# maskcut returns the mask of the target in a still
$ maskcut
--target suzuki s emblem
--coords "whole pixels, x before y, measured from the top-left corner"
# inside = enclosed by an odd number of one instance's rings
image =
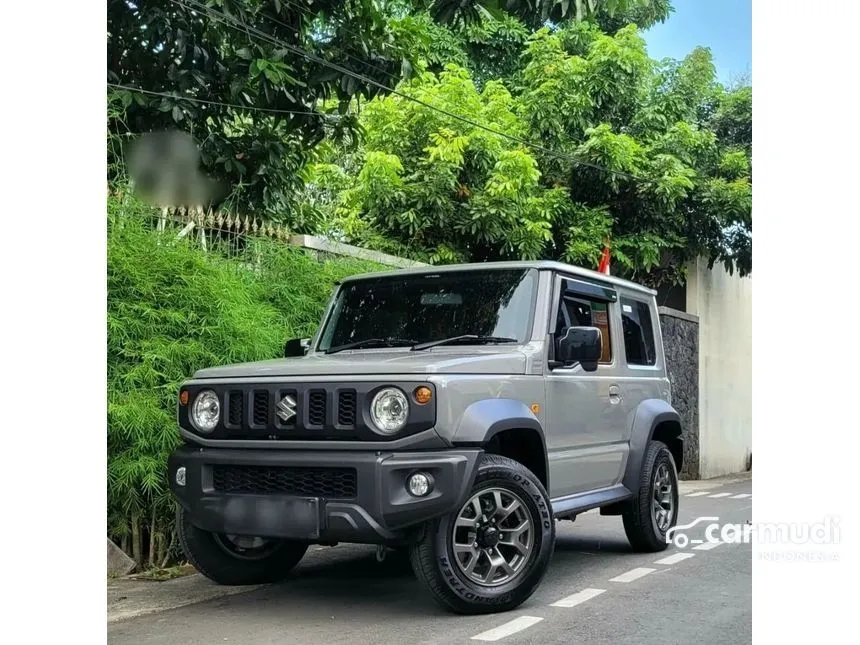
[[[292,418],[296,416],[296,400],[290,395],[285,395],[277,404],[277,415],[283,422],[289,422]]]

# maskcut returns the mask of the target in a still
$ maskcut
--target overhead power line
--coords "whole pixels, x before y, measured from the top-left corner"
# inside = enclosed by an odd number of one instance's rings
[[[358,57],[352,55],[347,52],[341,52],[344,56],[358,63],[363,66],[368,67],[378,72],[383,75],[389,75],[390,72]],[[293,26],[283,22],[262,11],[259,15],[269,21],[292,31],[298,35],[303,36],[301,30]],[[302,11],[306,11],[307,8],[291,0],[284,0],[282,1]],[[355,35],[352,31],[343,28],[344,32]]]
[[[638,182],[642,179],[626,172],[611,169],[561,153],[477,122],[464,116],[449,111],[390,87],[371,78],[320,57],[300,47],[282,41],[236,18],[194,0],[169,0],[175,4],[181,6],[188,10],[207,13],[215,21],[249,35],[253,34],[264,41],[292,52],[306,59],[356,79],[389,93],[421,105],[451,118],[532,149],[573,163],[607,173],[625,177]]]
[[[107,86],[122,90],[180,100],[187,100],[193,102],[214,105],[242,110],[246,110],[277,114],[289,114],[321,116],[335,118],[340,118],[340,115],[334,115],[313,111],[288,110],[269,108],[262,108],[254,106],[247,106],[216,101],[181,95],[175,93],[161,92],[120,84],[107,82]]]

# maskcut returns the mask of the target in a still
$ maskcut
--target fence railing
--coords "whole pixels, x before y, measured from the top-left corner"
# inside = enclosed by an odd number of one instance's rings
[[[207,231],[215,231],[243,237],[267,237],[289,245],[306,249],[313,252],[352,257],[398,268],[428,266],[428,264],[311,235],[292,233],[285,225],[248,216],[179,207],[180,208],[162,208],[158,223],[158,230],[165,230],[169,222],[181,226],[178,237],[198,234],[201,245],[205,248],[207,244]]]

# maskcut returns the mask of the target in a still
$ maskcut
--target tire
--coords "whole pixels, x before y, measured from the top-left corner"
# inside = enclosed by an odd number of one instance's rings
[[[457,614],[483,614],[509,611],[520,605],[534,593],[546,572],[554,548],[555,526],[548,494],[537,477],[523,465],[511,459],[486,453],[479,464],[476,478],[465,505],[457,511],[428,523],[421,539],[410,547],[410,560],[416,576],[442,606]],[[457,520],[463,513],[477,513],[471,503],[474,495],[484,494],[478,501],[479,507],[488,502],[495,525],[477,525],[483,520],[476,514],[476,528],[457,526]],[[486,544],[499,538],[504,540],[486,548],[494,553],[497,563],[499,554],[504,556],[512,573],[492,569],[488,554],[480,554]],[[454,540],[469,542],[481,530],[481,548],[455,556]],[[464,568],[472,562],[472,558],[476,559],[472,567],[474,576],[485,572],[489,584],[481,584],[469,577]],[[520,531],[518,538],[511,530],[515,525],[521,528],[528,519],[528,532]],[[501,499],[502,511],[496,511],[498,504],[489,499]],[[504,542],[517,542],[518,547]],[[499,522],[506,510],[508,515]]]
[[[622,515],[625,532],[632,547],[638,552],[658,552],[667,549],[666,532],[676,524],[678,515],[678,480],[676,466],[671,453],[666,445],[659,441],[650,441],[643,460],[638,490],[634,492],[634,497]],[[667,522],[662,525],[655,510],[655,480],[658,475],[665,475],[671,487],[667,494],[665,486],[661,486],[663,500],[671,500],[671,509],[667,510],[665,501],[661,506],[667,513]]]
[[[180,507],[177,512],[177,529],[180,545],[187,560],[202,574],[211,580],[221,585],[250,585],[276,582],[283,579],[298,563],[304,555],[308,547],[307,543],[284,540],[272,540],[259,549],[248,549],[243,552],[227,537],[199,529],[191,524],[186,512]]]

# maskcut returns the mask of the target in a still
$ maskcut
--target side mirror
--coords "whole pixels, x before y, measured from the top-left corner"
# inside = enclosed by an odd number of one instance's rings
[[[302,339],[289,339],[285,344],[284,357],[295,357],[304,356],[308,351],[310,343],[310,339],[306,338]]]
[[[558,341],[556,359],[565,365],[570,365],[578,362],[585,371],[592,372],[596,370],[602,353],[602,335],[600,329],[595,327],[572,326],[565,329],[563,335]]]

